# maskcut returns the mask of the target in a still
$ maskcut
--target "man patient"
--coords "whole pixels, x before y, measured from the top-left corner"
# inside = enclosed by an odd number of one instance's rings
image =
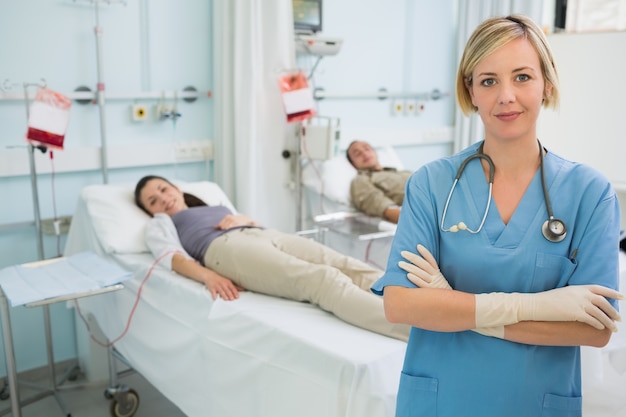
[[[243,289],[299,301],[309,302],[353,325],[404,341],[408,340],[409,326],[389,323],[385,318],[382,298],[373,294],[369,288],[384,273],[363,262],[344,255],[308,238],[263,227],[247,216],[233,213],[225,205],[209,206],[198,198],[181,190],[163,177],[150,175],[142,178],[135,187],[135,203],[152,217],[146,229],[146,243],[155,257],[160,258],[174,271],[183,276],[201,283],[210,291],[213,298],[220,297],[225,300],[236,300]]]
[[[355,208],[369,215],[380,217],[390,222],[397,223],[404,198],[406,183],[412,172],[388,167],[384,167],[380,164],[376,150],[368,143],[364,141],[354,140],[348,147],[346,153],[347,159],[358,172],[357,176],[350,183],[350,197]]]

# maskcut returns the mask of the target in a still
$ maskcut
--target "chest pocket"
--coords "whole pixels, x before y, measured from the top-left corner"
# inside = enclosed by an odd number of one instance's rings
[[[536,259],[534,272],[530,290],[532,292],[539,292],[565,286],[574,272],[577,266],[576,262],[566,257],[562,256],[544,253],[538,253]]]

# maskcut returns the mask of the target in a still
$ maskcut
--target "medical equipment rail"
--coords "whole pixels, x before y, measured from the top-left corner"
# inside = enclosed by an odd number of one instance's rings
[[[17,373],[8,299],[3,289],[0,287],[0,310],[2,322],[4,347],[11,404],[10,409],[0,410],[0,416],[11,412],[11,417],[22,417],[21,407],[52,395],[56,400],[65,417],[71,417],[71,413],[67,409],[59,393],[59,384],[56,378],[53,353],[51,324],[49,319],[50,315],[49,308],[50,304],[106,293],[124,288],[122,284],[118,283],[89,291],[74,293],[37,300],[23,305],[29,308],[42,306],[44,313],[45,338],[48,357],[48,371],[51,385],[47,388],[40,386],[41,392],[20,401],[19,384]],[[62,257],[24,264],[22,266],[38,267],[65,259]]]

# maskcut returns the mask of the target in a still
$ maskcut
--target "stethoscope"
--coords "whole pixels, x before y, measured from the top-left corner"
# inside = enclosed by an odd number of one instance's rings
[[[446,202],[443,213],[440,227],[443,232],[457,232],[461,230],[474,234],[479,233],[482,229],[486,219],[490,206],[492,195],[493,184],[495,173],[495,165],[492,159],[482,151],[484,142],[480,146],[476,154],[471,155],[462,162],[457,172]],[[452,195],[461,176],[467,164],[475,159],[482,159],[486,161],[489,166],[489,190],[486,208],[479,226],[476,230],[470,229],[463,221],[449,228],[445,228],[444,224],[448,208]],[[565,223],[561,220],[554,217],[545,179],[543,147],[538,140],[539,147],[540,165],[540,170],[543,194],[548,215],[548,219],[542,224],[542,234],[548,241],[556,243],[561,241],[565,238],[567,230]]]

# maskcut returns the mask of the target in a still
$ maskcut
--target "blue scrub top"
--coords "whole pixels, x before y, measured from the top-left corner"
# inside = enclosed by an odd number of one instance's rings
[[[608,180],[592,168],[568,161],[550,152],[544,158],[545,176],[554,216],[566,222],[567,234],[563,242],[553,243],[544,238],[540,228],[548,217],[542,189],[540,169],[536,174],[508,224],[504,224],[493,201],[482,230],[477,235],[466,232],[449,233],[440,231],[441,218],[448,195],[459,166],[469,156],[477,152],[478,143],[455,155],[429,163],[413,174],[407,184],[405,198],[385,273],[371,289],[381,295],[386,285],[416,287],[406,277],[406,272],[398,267],[402,250],[416,251],[416,244],[422,244],[431,251],[444,275],[454,289],[470,293],[505,292],[538,292],[568,285],[598,284],[617,289],[619,276],[618,258],[620,225],[620,212],[618,199]],[[504,416],[510,417],[582,416],[580,349],[576,347],[559,347],[527,345],[481,335],[473,331],[453,332],[437,332],[413,328],[407,348],[397,401],[396,417],[415,417]],[[467,165],[451,198],[446,217],[445,228],[462,221],[475,231],[479,226],[487,203],[488,186],[480,161],[476,159]]]

